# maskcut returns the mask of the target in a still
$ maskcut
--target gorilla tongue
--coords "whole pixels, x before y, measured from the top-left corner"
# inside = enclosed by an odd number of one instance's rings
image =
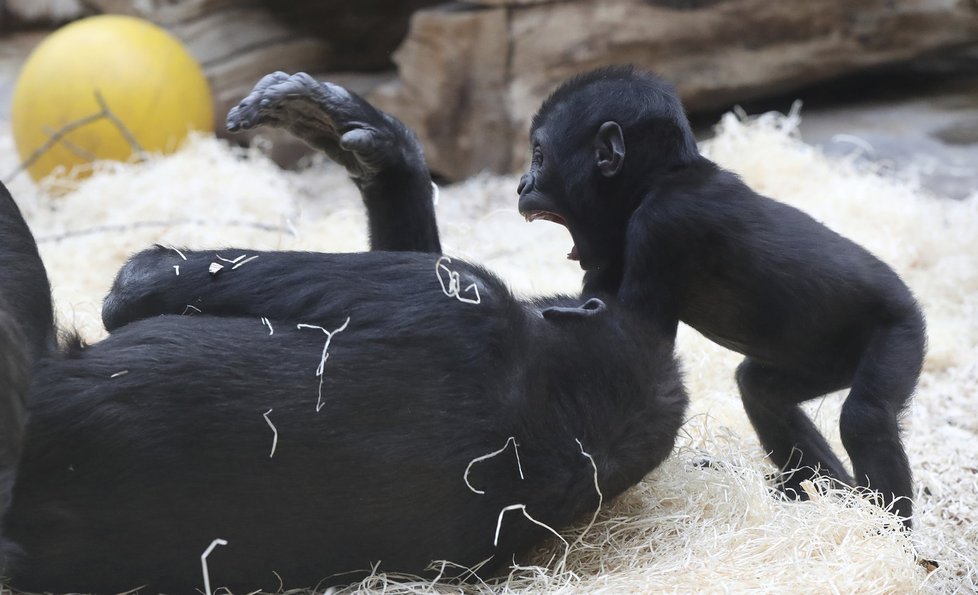
[[[579,261],[580,259],[578,252],[577,245],[573,245],[571,251],[567,254],[567,258],[574,261]]]

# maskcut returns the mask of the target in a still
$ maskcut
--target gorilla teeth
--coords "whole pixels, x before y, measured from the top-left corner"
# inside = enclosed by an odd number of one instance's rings
[[[543,220],[557,223],[566,227],[566,222],[564,218],[555,213],[547,211],[537,210],[539,211],[529,211],[523,214],[528,223],[537,220]]]

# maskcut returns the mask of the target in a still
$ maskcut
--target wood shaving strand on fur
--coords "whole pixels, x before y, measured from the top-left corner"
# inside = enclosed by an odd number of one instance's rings
[[[116,378],[125,375],[129,373],[129,370],[122,370],[111,375],[110,378]]]
[[[524,516],[530,521],[537,525],[546,529],[554,535],[569,549],[569,543],[555,530],[551,527],[533,518],[526,510],[526,504],[515,504],[504,507],[500,512],[497,519],[497,525],[493,543],[494,547],[498,547],[498,540],[501,528],[503,517],[506,512],[513,510],[521,510]]]
[[[184,310],[181,315],[187,315],[188,311],[192,310],[198,313],[202,313],[202,310],[192,305],[188,304],[187,303]]]
[[[445,263],[451,263],[452,259],[446,256],[442,256],[435,262],[435,272],[442,290],[447,297],[453,297],[461,302],[476,305],[481,304],[481,298],[477,284],[474,282],[467,286],[464,291],[467,293],[474,293],[474,297],[467,297],[462,295],[460,291],[461,283],[460,274],[447,267]],[[448,276],[448,282],[447,286],[441,273],[444,270]]]
[[[162,247],[166,249],[171,250],[175,252],[180,256],[182,260],[186,261],[188,259],[187,258],[183,252],[175,247],[171,245],[159,245]]]
[[[212,262],[209,266],[208,271],[211,275],[215,275],[221,271],[225,267],[217,262]]]
[[[342,325],[333,331],[328,331],[322,326],[306,324],[297,324],[298,329],[308,328],[321,330],[327,337],[322,352],[321,359],[316,371],[316,374],[319,378],[318,397],[316,407],[317,414],[325,404],[322,397],[322,391],[325,367],[326,362],[329,357],[328,349],[334,335],[345,330],[350,322],[349,316]]]
[[[284,581],[279,573],[273,570],[272,572],[275,576],[279,582],[279,588],[274,592],[279,593],[284,593],[285,589]]]
[[[178,265],[173,265],[173,269],[175,270],[176,277],[180,275],[180,266]]]
[[[233,266],[230,268],[233,270],[238,268],[243,265],[256,259],[261,255],[256,255],[245,259],[237,263]]]
[[[205,590],[205,595],[212,595],[207,559],[213,550],[218,546],[226,546],[229,541],[219,538],[213,540],[211,544],[210,544],[200,557]]]
[[[443,293],[448,297],[454,297],[457,290],[451,269],[441,263],[444,259],[451,263],[451,259],[449,257],[441,256],[436,262],[435,268],[437,277]],[[448,273],[449,282],[447,287],[441,273],[442,269]]]
[[[580,449],[581,454],[588,459],[593,469],[593,478],[595,490],[598,496],[598,502],[593,515],[589,523],[578,536],[573,545],[575,546],[581,543],[587,534],[594,525],[597,519],[604,501],[604,497],[599,485],[598,468],[595,460],[593,456],[584,450],[582,442],[578,438],[574,438]]]
[[[272,325],[267,317],[261,317],[260,319],[263,325],[267,326],[269,330],[269,336],[272,336],[274,334],[274,330],[272,326]]]
[[[276,449],[278,438],[278,433],[276,428],[270,420],[269,415],[274,409],[270,409],[263,414],[264,419],[273,432],[273,440],[270,454],[269,458],[273,457]]]
[[[432,201],[434,205],[438,205],[440,194],[440,189],[438,185],[433,181],[431,182],[432,192]]]
[[[233,259],[224,258],[218,254],[214,254],[216,258],[224,262],[231,264],[236,264],[243,259],[247,257],[247,254],[243,254]]]
[[[460,292],[457,296],[457,299],[462,302],[477,305],[481,303],[481,297],[477,286],[474,282],[465,288],[465,292],[471,292],[474,290],[475,297],[471,298],[463,297]],[[456,277],[458,274],[456,272]]]
[[[511,442],[513,445],[516,456],[516,460],[521,480],[525,478],[519,457],[518,444],[514,436],[509,436],[503,447],[488,454],[477,457],[470,461],[463,475],[463,480],[469,489],[476,494],[484,495],[485,491],[479,490],[473,487],[469,481],[468,476],[473,465],[477,463],[494,457],[500,454],[506,450]]]

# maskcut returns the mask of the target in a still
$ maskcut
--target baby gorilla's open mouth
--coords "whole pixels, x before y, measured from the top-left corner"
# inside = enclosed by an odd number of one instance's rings
[[[532,222],[536,220],[545,220],[560,224],[566,227],[566,220],[558,214],[549,211],[539,210],[533,210],[522,213],[527,222]]]
[[[568,228],[566,220],[558,214],[550,211],[540,210],[530,210],[522,213],[527,222],[532,222],[538,220],[543,220],[553,222]],[[567,255],[569,260],[579,261],[579,255],[575,244]]]

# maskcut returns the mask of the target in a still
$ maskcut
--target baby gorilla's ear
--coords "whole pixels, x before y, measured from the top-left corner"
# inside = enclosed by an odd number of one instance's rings
[[[601,125],[594,139],[594,145],[596,149],[596,166],[604,177],[613,177],[619,173],[623,165],[625,154],[625,147],[623,133],[618,123],[613,121],[608,121]]]

